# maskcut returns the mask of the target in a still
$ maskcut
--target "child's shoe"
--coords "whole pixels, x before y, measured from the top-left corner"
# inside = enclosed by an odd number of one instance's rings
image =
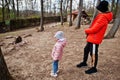
[[[51,74],[54,73],[51,69]],[[56,73],[59,73],[59,71],[58,69]]]
[[[57,73],[59,73],[59,70],[57,70]]]
[[[57,77],[57,73],[51,73],[50,75],[53,77]]]

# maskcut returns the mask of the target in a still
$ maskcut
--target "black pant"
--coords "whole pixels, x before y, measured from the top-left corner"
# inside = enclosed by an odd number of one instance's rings
[[[93,67],[95,67],[97,66],[98,58],[98,49],[99,45],[98,44],[94,44],[89,42],[88,41],[84,49],[84,55],[83,62],[85,62],[86,64],[88,57],[89,52],[92,59],[93,65]]]

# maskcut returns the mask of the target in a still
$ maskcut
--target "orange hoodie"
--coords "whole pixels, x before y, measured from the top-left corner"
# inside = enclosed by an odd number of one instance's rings
[[[87,42],[90,42],[96,44],[100,44],[102,42],[105,32],[107,28],[108,23],[112,20],[113,15],[112,12],[108,12],[104,13],[99,13],[94,20],[91,25],[90,28],[86,29],[85,32],[88,36],[87,37]]]

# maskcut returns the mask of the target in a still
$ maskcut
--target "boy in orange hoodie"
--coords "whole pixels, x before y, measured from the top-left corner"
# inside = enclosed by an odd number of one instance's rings
[[[85,32],[87,36],[87,43],[84,49],[84,55],[83,62],[82,62],[76,66],[78,67],[81,68],[79,67],[87,66],[88,53],[89,55],[89,52],[92,60],[91,61],[92,67],[84,72],[87,74],[89,74],[97,72],[97,68],[95,67],[97,67],[98,57],[98,49],[99,45],[102,41],[104,37],[105,32],[107,28],[108,24],[112,19],[113,15],[112,12],[108,12],[108,2],[106,1],[101,1],[99,5],[96,7],[98,11],[98,14],[93,21],[91,25],[88,29],[85,30]]]

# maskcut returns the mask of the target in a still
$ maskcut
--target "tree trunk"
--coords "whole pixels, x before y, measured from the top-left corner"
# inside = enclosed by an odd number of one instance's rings
[[[46,0],[47,2],[47,12],[46,10],[47,13],[47,17],[49,14],[49,2],[50,1]]]
[[[23,6],[25,6],[25,14],[24,16],[27,17],[28,15],[28,0],[25,0],[25,5],[23,3]]]
[[[65,15],[67,19],[67,11],[69,0],[67,0],[66,4]]]
[[[115,0],[112,0],[112,5],[111,3],[110,11],[113,12],[113,11]]]
[[[7,0],[5,0],[5,4],[6,2],[5,7],[8,9],[6,11],[7,15],[7,19],[10,19],[10,14],[9,3],[11,3]]]
[[[95,0],[93,2],[93,11],[95,11]]]
[[[53,7],[54,11],[54,17],[56,14],[56,4],[53,4],[54,9]]]
[[[63,0],[61,0],[60,5],[60,9],[61,21],[61,25],[63,25],[63,18],[62,7]]]
[[[70,15],[69,26],[72,26],[72,0],[70,0]]]
[[[120,25],[120,1],[119,1],[117,13],[116,18],[114,22],[112,27],[108,33],[105,38],[108,38],[106,39],[110,38],[114,38],[115,35]]]
[[[95,10],[93,16],[91,23],[92,23],[97,14],[98,14],[98,11],[95,7]],[[101,0],[98,0],[97,3],[98,6]]]
[[[13,79],[10,74],[5,61],[4,58],[3,53],[2,55],[1,46],[0,48],[0,80],[13,80]]]
[[[10,31],[10,7],[9,9],[10,1],[9,0],[5,0],[6,5],[5,3],[6,13],[5,11],[6,15],[6,20],[7,18],[6,25],[6,31]]]
[[[19,5],[18,0],[17,1],[17,17],[19,17]]]
[[[16,13],[15,8],[15,4],[14,0],[11,1],[13,1],[12,4],[13,2],[13,7],[14,19],[16,19]]]
[[[80,22],[81,22],[81,18],[82,14],[81,16],[82,12],[83,4],[83,0],[79,0],[79,13],[77,17],[78,18],[76,28],[74,29],[79,29],[81,25]]]
[[[52,4],[51,0],[50,1],[50,13],[52,17],[52,11],[51,6],[52,8]]]
[[[4,12],[5,9],[4,4],[4,0],[2,0],[2,21],[5,21],[5,10]]]
[[[116,17],[117,12],[118,8],[119,0],[117,0],[116,5],[116,6],[113,18],[114,20]]]
[[[39,31],[44,31],[44,27],[43,26],[44,22],[44,18],[43,11],[44,13],[43,8],[43,0],[41,0],[41,20],[40,24],[41,30]]]

